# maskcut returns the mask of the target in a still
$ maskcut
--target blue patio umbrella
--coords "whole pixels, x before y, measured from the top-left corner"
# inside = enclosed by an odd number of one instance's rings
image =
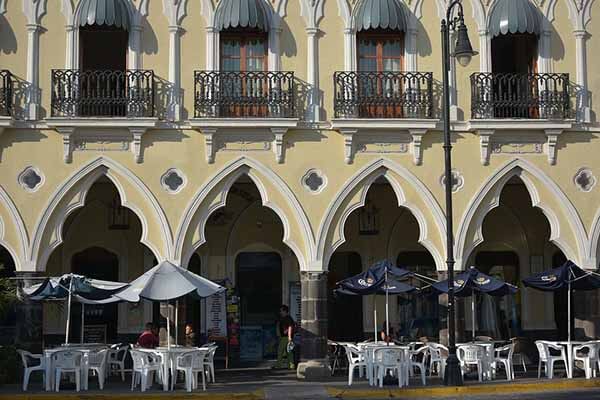
[[[568,295],[568,340],[571,341],[571,294],[573,289],[586,291],[600,288],[600,275],[591,271],[586,271],[582,269],[570,260],[568,260],[562,266],[535,274],[522,280],[525,286],[537,289],[543,291],[549,291],[553,292],[560,291],[565,291]]]
[[[411,293],[420,290],[413,286],[399,281],[417,275],[414,273],[402,268],[396,267],[390,260],[381,260],[374,264],[367,270],[338,282],[334,291],[337,293],[349,295],[375,295],[380,294],[386,296],[386,333],[389,337],[389,295]],[[377,341],[377,314],[375,308],[374,313],[374,323],[375,341]]]
[[[92,279],[78,274],[69,273],[61,276],[44,278],[42,282],[23,289],[23,293],[31,300],[36,301],[67,300],[67,320],[65,336],[65,343],[69,344],[69,338],[71,311],[71,305],[73,300],[82,304],[81,341],[83,341],[84,323],[84,310],[85,304],[108,304],[123,301],[114,295],[127,288],[128,284],[124,283]]]
[[[458,297],[471,297],[472,301],[472,330],[473,338],[475,338],[475,295],[479,292],[498,297],[516,293],[518,288],[511,284],[503,281],[497,278],[483,273],[472,266],[467,270],[456,275],[453,283],[454,295]],[[449,281],[445,280],[431,284],[433,290],[446,294],[449,290]]]

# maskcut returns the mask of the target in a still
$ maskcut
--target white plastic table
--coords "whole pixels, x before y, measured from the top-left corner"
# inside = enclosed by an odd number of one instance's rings
[[[400,346],[390,343],[389,345],[385,342],[372,342],[366,343],[358,344],[359,348],[365,353],[365,360],[366,364],[367,376],[369,381],[369,385],[373,385],[375,380],[374,367],[374,356],[375,350],[383,348],[398,349],[402,350],[406,353],[408,358],[410,355],[410,348],[407,346]]]
[[[175,380],[175,361],[178,356],[189,351],[197,350],[200,348],[194,347],[189,347],[172,345],[170,348],[165,347],[147,348],[135,348],[138,350],[150,353],[157,353],[161,355],[163,362],[162,366],[163,370],[163,391],[169,391],[169,384],[170,378]]]
[[[495,344],[500,342],[490,341],[477,341],[471,342],[459,343],[456,345],[457,349],[462,346],[478,346],[483,348],[484,352],[483,368],[484,370],[482,375],[484,380],[492,380],[492,372],[491,368],[492,364],[494,358]]]
[[[45,384],[45,391],[52,391],[54,388],[54,369],[52,363],[52,355],[60,351],[69,351],[67,350],[79,351],[83,353],[82,364],[82,373],[81,377],[84,390],[87,390],[88,384],[88,369],[87,365],[88,361],[88,355],[91,351],[95,351],[108,347],[104,344],[91,343],[89,344],[75,344],[63,345],[58,347],[46,349],[43,351],[45,366],[45,375],[46,379]]]
[[[567,377],[572,379],[573,375],[574,361],[573,347],[581,345],[588,342],[584,341],[550,341],[547,343],[551,343],[563,346],[566,348],[567,362],[568,363],[567,370]]]

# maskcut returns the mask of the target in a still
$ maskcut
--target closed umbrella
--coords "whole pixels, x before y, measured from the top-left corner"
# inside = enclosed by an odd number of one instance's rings
[[[129,285],[125,283],[92,279],[81,275],[71,273],[56,277],[45,278],[42,282],[23,289],[24,294],[31,300],[36,301],[67,300],[67,319],[65,337],[65,344],[69,344],[69,337],[71,313],[71,306],[73,300],[82,304],[81,329],[81,340],[83,343],[84,323],[84,310],[85,304],[107,304],[124,301],[120,298],[114,295],[124,289]]]
[[[126,289],[115,295],[126,301],[133,302],[137,302],[141,299],[145,299],[155,301],[167,302],[171,300],[178,299],[189,294],[202,298],[208,297],[227,289],[207,279],[193,273],[168,261],[163,261],[130,283]],[[167,312],[167,344],[170,349],[170,316]]]
[[[586,291],[600,288],[600,275],[591,271],[585,271],[568,259],[562,266],[546,271],[538,273],[524,279],[523,282],[525,286],[534,288],[543,291],[566,291],[568,296],[567,306],[568,308],[568,340],[570,343],[572,334],[571,329],[572,310],[571,299],[572,290],[581,290]]]
[[[452,283],[454,290],[454,295],[458,297],[471,297],[472,325],[472,330],[473,340],[475,337],[475,297],[478,292],[498,297],[516,293],[517,287],[509,283],[503,281],[495,277],[490,276],[481,272],[472,266],[467,270],[456,275],[455,279]],[[445,280],[431,284],[432,288],[440,293],[448,293],[450,285],[449,280]]]

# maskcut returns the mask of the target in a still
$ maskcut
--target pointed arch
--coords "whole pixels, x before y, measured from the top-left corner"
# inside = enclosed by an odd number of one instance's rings
[[[598,265],[600,252],[600,208],[599,208],[594,217],[590,232],[590,241],[587,267],[593,269],[598,269]]]
[[[579,262],[585,259],[588,246],[587,236],[581,220],[574,206],[557,184],[540,169],[524,159],[517,158],[508,162],[493,173],[470,201],[458,227],[455,243],[455,249],[457,268],[462,269],[471,252],[484,240],[482,230],[483,220],[488,213],[499,205],[501,192],[508,181],[515,176],[519,177],[524,183],[531,198],[532,206],[540,209],[546,217],[550,225],[550,240],[570,258]],[[560,224],[558,211],[568,222],[569,230]],[[550,199],[542,199],[539,194],[541,188],[550,193]],[[575,250],[566,237],[570,232],[575,242]],[[559,206],[552,207],[547,200],[555,201]]]
[[[0,214],[0,244],[7,249],[13,258],[15,264],[15,268],[18,272],[27,266],[21,264],[25,259],[25,255],[29,246],[29,236],[22,217],[17,208],[14,202],[6,190],[0,185],[0,203],[10,218],[10,222],[16,234],[16,239],[19,243],[10,243],[7,239],[7,221],[3,221]]]
[[[418,241],[431,253],[435,260],[438,269],[443,269],[443,239],[446,225],[443,211],[428,188],[415,176],[405,168],[387,159],[379,159],[363,168],[348,180],[336,195],[334,200],[326,210],[319,229],[317,247],[317,260],[321,260],[324,266],[328,265],[329,259],[338,247],[346,241],[344,230],[345,223],[351,213],[365,204],[367,193],[373,182],[383,176],[391,185],[396,195],[398,202],[398,206],[407,208],[417,220],[420,232]],[[418,195],[421,206],[407,200],[401,184],[394,175],[399,177]],[[423,209],[428,209],[432,221],[429,222]],[[357,201],[352,202],[352,196],[356,197],[356,190],[360,191]],[[436,228],[430,229],[431,222]],[[435,244],[436,234],[439,245]]]
[[[257,161],[246,156],[242,156],[229,164],[209,179],[194,196],[185,211],[175,237],[174,256],[176,261],[186,266],[192,254],[206,241],[205,232],[206,223],[211,214],[226,205],[227,196],[234,183],[241,177],[245,175],[249,177],[257,188],[260,194],[263,206],[268,207],[276,213],[282,222],[284,229],[283,241],[294,253],[298,259],[301,269],[305,269],[307,265],[307,260],[312,259],[314,252],[314,237],[311,226],[303,209],[294,194],[284,181],[274,172]]]
[[[87,193],[93,184],[102,176],[106,176],[115,186],[119,195],[122,205],[135,213],[140,220],[142,227],[142,236],[140,241],[150,249],[159,261],[170,258],[172,251],[172,231],[164,211],[148,187],[130,170],[109,158],[102,156],[85,165],[78,171],[69,177],[53,194],[35,226],[28,258],[38,270],[44,270],[48,259],[53,250],[63,242],[62,227],[67,217],[75,210],[84,206]],[[144,204],[144,210],[150,213],[149,218],[142,211],[140,202]],[[136,203],[129,198],[138,196]],[[155,237],[150,237],[153,231]]]

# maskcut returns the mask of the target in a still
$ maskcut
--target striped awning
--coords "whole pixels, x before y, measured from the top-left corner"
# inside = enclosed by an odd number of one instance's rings
[[[541,32],[542,16],[536,5],[529,0],[498,0],[491,13],[489,27],[492,37],[509,34],[522,33],[527,33],[539,35]]]
[[[112,26],[124,29],[129,30],[131,23],[127,4],[125,0],[80,0],[78,7],[78,22],[79,26],[94,25],[101,25]]]
[[[269,28],[270,11],[264,0],[221,0],[216,11],[215,20],[217,29],[222,30],[233,28],[254,28],[267,32]]]
[[[388,29],[402,31],[406,32],[408,25],[408,15],[409,11],[400,0],[362,0],[356,10],[355,16],[356,30],[359,31],[371,29]]]

